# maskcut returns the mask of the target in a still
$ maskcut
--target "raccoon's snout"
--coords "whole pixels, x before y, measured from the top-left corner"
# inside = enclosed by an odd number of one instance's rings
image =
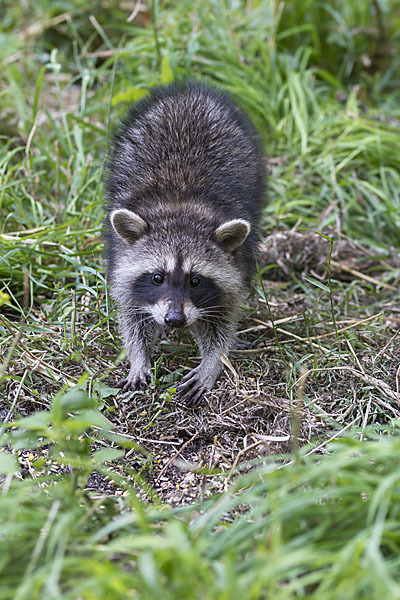
[[[165,323],[170,327],[181,327],[185,325],[187,321],[187,319],[185,315],[182,310],[170,309],[168,313],[166,315],[164,319]]]

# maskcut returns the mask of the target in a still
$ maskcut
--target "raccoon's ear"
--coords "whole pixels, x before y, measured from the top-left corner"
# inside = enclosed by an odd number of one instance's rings
[[[241,219],[236,219],[225,222],[216,229],[215,234],[218,243],[222,245],[227,252],[232,252],[241,245],[242,245],[250,232],[251,226],[248,221]]]
[[[145,232],[147,228],[147,224],[140,216],[133,212],[126,209],[117,209],[112,212],[110,216],[110,222],[115,232],[122,238],[124,242],[130,245],[137,241]]]

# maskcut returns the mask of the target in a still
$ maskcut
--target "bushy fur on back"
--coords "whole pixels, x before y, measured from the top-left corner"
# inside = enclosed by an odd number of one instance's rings
[[[151,334],[148,314],[160,325],[166,313],[176,315],[168,324],[178,323],[175,297],[179,297],[183,323],[191,326],[203,357],[201,365],[184,378],[181,391],[187,400],[199,399],[204,388],[211,388],[220,369],[220,353],[228,353],[233,341],[239,310],[254,270],[254,257],[258,236],[257,232],[265,183],[263,153],[255,130],[248,118],[232,101],[229,95],[209,86],[192,81],[154,88],[150,95],[133,106],[115,135],[108,164],[106,245],[112,294],[119,307],[122,329],[131,365],[131,371],[125,385],[134,389],[146,383],[149,365],[148,352]],[[154,274],[162,274],[163,284],[154,282]]]

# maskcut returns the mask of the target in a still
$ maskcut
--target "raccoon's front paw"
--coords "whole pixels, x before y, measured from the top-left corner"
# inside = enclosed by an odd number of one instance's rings
[[[150,373],[149,371],[134,375],[130,375],[126,378],[120,381],[117,385],[123,392],[134,391],[140,390],[146,388],[151,379]]]
[[[183,377],[181,381],[177,387],[177,391],[179,395],[179,399],[184,403],[188,405],[194,405],[199,404],[206,390],[202,379],[197,371],[198,367],[193,369]]]
[[[177,391],[181,401],[191,406],[199,404],[206,392],[213,386],[216,377],[208,376],[204,376],[204,371],[201,364],[199,366],[193,369],[183,377],[180,383],[177,387]]]

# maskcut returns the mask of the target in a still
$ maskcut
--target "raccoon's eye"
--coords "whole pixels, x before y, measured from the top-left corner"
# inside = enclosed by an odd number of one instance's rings
[[[197,287],[201,284],[201,280],[200,277],[196,276],[193,276],[190,280],[190,285],[193,287]]]
[[[164,281],[165,278],[163,274],[159,273],[156,273],[152,275],[152,281],[157,285],[161,285]]]

